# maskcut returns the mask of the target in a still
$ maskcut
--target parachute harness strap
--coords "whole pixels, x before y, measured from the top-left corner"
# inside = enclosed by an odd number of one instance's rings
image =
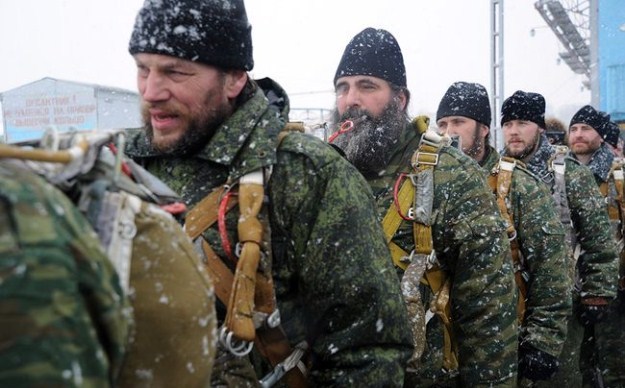
[[[457,345],[453,339],[452,330],[450,297],[451,281],[445,271],[439,266],[433,246],[431,222],[434,192],[434,168],[438,164],[440,149],[447,144],[446,138],[442,137],[434,132],[427,129],[425,122],[417,122],[417,127],[422,135],[416,151],[413,155],[410,163],[413,170],[412,174],[400,174],[394,186],[393,197],[393,203],[388,210],[382,222],[386,239],[390,249],[394,263],[405,271],[410,272],[409,267],[413,265],[426,265],[427,268],[420,282],[429,286],[434,294],[430,307],[430,311],[439,316],[444,324],[444,353],[443,366],[450,373],[454,374],[458,370],[457,351]],[[391,240],[403,221],[412,222],[415,250],[409,254]],[[404,299],[408,302],[414,299],[414,295],[404,294]],[[412,358],[419,357],[415,353]]]
[[[515,273],[515,282],[519,290],[519,295],[517,303],[517,317],[520,324],[523,321],[526,307],[525,302],[527,294],[527,284],[529,277],[524,268],[521,256],[520,248],[517,237],[517,233],[509,206],[509,197],[512,180],[513,172],[519,162],[516,159],[508,157],[502,157],[497,165],[490,174],[488,180],[489,185],[495,194],[497,203],[500,213],[506,224],[506,230],[510,243],[512,260]]]

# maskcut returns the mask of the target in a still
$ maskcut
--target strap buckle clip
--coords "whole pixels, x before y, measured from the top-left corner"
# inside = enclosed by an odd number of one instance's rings
[[[308,347],[307,341],[303,341],[296,345],[292,353],[283,361],[277,364],[274,369],[259,381],[261,387],[266,388],[274,386],[287,372],[296,367],[298,367],[304,375],[306,371],[306,368],[304,364],[301,360]]]
[[[253,342],[241,341],[233,337],[233,332],[229,330],[224,326],[220,329],[218,338],[222,346],[235,356],[240,357],[246,356],[252,349],[254,344]]]

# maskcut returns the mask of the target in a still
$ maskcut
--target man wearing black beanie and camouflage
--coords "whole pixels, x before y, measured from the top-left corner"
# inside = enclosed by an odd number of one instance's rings
[[[550,145],[544,133],[545,100],[543,96],[537,93],[518,91],[504,101],[501,114],[501,122],[505,143],[504,155],[519,159],[549,187],[556,203],[567,237],[567,265],[563,270],[567,272],[571,286],[569,292],[573,306],[572,315],[567,324],[567,337],[559,359],[560,367],[555,376],[545,382],[538,382],[538,386],[551,386],[556,383],[565,386],[582,386],[582,380],[579,364],[580,352],[585,326],[599,322],[604,316],[609,302],[614,298],[616,291],[617,255],[604,202],[596,185],[591,171],[569,156]]]
[[[402,290],[412,324],[415,347],[407,372],[405,387],[424,386],[512,386],[516,383],[517,346],[516,303],[513,276],[505,227],[492,195],[487,188],[477,165],[433,131],[427,130],[428,120],[422,116],[410,122],[407,113],[409,94],[402,52],[394,36],[384,29],[366,28],[352,38],[345,49],[334,78],[336,105],[334,116],[335,131],[328,141],[341,150],[366,178],[372,190],[394,262],[402,279]]]
[[[442,133],[460,137],[463,151],[478,162],[497,200],[501,212],[508,223],[507,229],[511,244],[516,281],[520,295],[518,316],[520,324],[519,341],[519,368],[518,372],[520,385],[526,383],[524,379],[535,381],[548,379],[558,370],[557,358],[562,350],[566,334],[566,324],[571,306],[571,299],[566,295],[570,286],[565,272],[561,271],[566,262],[565,234],[550,193],[542,182],[525,168],[522,162],[506,157],[501,158],[498,152],[489,144],[491,117],[490,103],[486,89],[478,83],[456,82],[450,86],[440,102],[437,112],[437,125]]]
[[[581,357],[581,368],[585,384],[598,386],[598,382],[607,387],[625,386],[625,322],[625,313],[622,308],[625,304],[625,253],[623,249],[623,231],[625,200],[623,196],[623,162],[615,160],[611,147],[618,147],[619,127],[610,120],[610,115],[604,112],[598,111],[589,104],[577,111],[570,121],[568,137],[571,156],[590,168],[601,193],[605,197],[614,240],[620,248],[619,255],[620,261],[619,270],[618,297],[610,303],[603,320],[586,326],[585,331],[584,346]]]
[[[252,80],[247,72],[253,68],[251,29],[242,0],[146,0],[137,17],[128,48],[137,64],[137,78],[146,129],[131,133],[126,153],[179,192],[190,209],[186,214],[185,228],[203,257],[214,280],[220,315],[219,348],[211,382],[206,381],[204,386],[258,386],[260,378],[266,387],[279,382],[291,386],[401,386],[412,345],[406,311],[368,188],[361,175],[331,147],[314,137],[295,131],[281,132],[288,120],[289,100],[283,89],[271,79]],[[160,386],[150,379],[150,370],[136,370],[139,385]],[[206,332],[206,346],[217,340],[217,333]],[[202,365],[188,364],[188,373],[198,373]],[[256,363],[256,372],[251,368],[250,355],[256,362],[261,354],[264,360]],[[169,290],[163,289],[164,304]]]

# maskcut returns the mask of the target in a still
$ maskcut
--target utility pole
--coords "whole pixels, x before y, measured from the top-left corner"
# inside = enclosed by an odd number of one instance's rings
[[[503,0],[491,0],[491,94],[491,103],[493,128],[492,133],[494,134],[492,141],[495,148],[499,149],[503,148],[503,137],[501,136],[500,119],[501,106],[503,102],[504,94],[504,23]]]

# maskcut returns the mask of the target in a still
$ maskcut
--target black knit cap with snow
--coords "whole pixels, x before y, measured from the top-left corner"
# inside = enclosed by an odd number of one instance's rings
[[[608,120],[604,127],[605,135],[602,135],[606,142],[616,148],[618,147],[618,142],[621,135],[620,127],[615,122]]]
[[[398,43],[391,33],[383,29],[366,28],[355,36],[351,40],[346,47],[337,69],[334,79],[335,85],[338,78],[345,76],[363,75],[372,76],[383,79],[397,86],[406,87],[406,72],[402,53]]]
[[[477,83],[459,82],[454,82],[448,89],[439,104],[436,117],[437,121],[442,118],[450,116],[461,116],[470,118],[489,127],[491,124],[491,113],[490,104],[487,91],[483,85]]]
[[[530,121],[536,123],[539,127],[544,129],[546,127],[544,118],[546,105],[544,97],[539,93],[526,92],[519,90],[505,100],[502,105],[501,114],[501,125],[503,126],[504,123],[512,120],[521,120]]]
[[[248,21],[243,0],[146,0],[137,16],[129,44],[130,54],[142,53],[161,54],[228,69],[252,70],[253,64],[251,26]]]
[[[598,111],[590,105],[585,105],[576,112],[570,121],[569,128],[576,124],[585,124],[593,128],[602,138],[606,140],[610,132],[610,115],[602,111]],[[616,141],[618,141],[618,132],[616,135]]]

